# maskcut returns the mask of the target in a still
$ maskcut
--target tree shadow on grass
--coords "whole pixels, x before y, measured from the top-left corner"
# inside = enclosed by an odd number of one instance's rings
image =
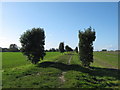
[[[118,75],[120,74],[120,70],[116,69],[106,68],[95,67],[91,67],[91,69],[85,68],[79,65],[75,64],[70,65],[58,62],[50,62],[46,61],[48,62],[43,62],[38,64],[37,67],[44,67],[42,68],[53,67],[59,69],[63,71],[67,71],[71,70],[78,71],[82,72],[87,73],[92,76],[98,76],[102,77],[105,76],[110,77],[114,77],[116,79],[120,80],[120,77]]]

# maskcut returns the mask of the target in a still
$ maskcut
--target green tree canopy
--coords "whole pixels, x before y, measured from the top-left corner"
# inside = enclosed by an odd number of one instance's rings
[[[73,51],[73,49],[67,45],[66,44],[65,48],[67,52],[72,51]]]
[[[9,51],[14,52],[20,51],[18,49],[18,46],[15,44],[10,44],[9,49]]]
[[[107,49],[102,49],[102,51],[107,51]]]
[[[78,47],[75,48],[76,53],[78,53]]]
[[[64,49],[64,42],[61,42],[59,45],[59,50],[62,54],[65,50]]]
[[[94,29],[93,32],[91,27],[87,29],[83,32],[84,31],[79,31],[79,45],[80,53],[79,54],[81,62],[82,60],[82,65],[88,67],[89,67],[90,63],[93,62],[93,48],[92,44],[93,46],[93,41],[95,41],[96,35],[95,37],[95,33]]]
[[[40,28],[32,28],[31,30],[27,30],[27,31],[22,34],[24,35],[21,35],[20,40],[22,47],[21,49],[22,53],[28,57],[28,61],[29,59],[33,64],[37,64],[40,60],[40,59],[44,60],[43,59],[45,55],[44,47],[45,43],[45,40],[44,29]]]

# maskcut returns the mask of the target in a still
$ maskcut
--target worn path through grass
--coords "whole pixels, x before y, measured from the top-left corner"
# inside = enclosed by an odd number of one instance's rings
[[[66,81],[64,75],[68,72],[63,71],[60,77],[59,77],[61,81],[61,83],[64,83]],[[71,62],[72,57],[74,54],[70,52],[64,55],[68,55],[69,56],[68,63],[66,64],[70,65],[70,60]]]

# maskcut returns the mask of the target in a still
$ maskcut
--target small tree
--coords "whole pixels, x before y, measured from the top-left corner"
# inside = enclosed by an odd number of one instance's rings
[[[107,49],[102,49],[102,51],[107,51]]]
[[[65,50],[64,49],[64,42],[61,42],[59,45],[59,50],[62,54]]]
[[[41,28],[32,28],[32,30],[27,30],[26,33],[25,31],[23,35],[21,35],[20,40],[22,47],[21,49],[22,53],[28,57],[28,61],[29,59],[33,64],[37,64],[40,60],[40,59],[44,60],[43,59],[45,55],[44,47],[45,43],[45,39],[44,30]]]
[[[72,51],[73,51],[73,49],[67,45],[66,44],[65,48],[67,52]]]
[[[79,54],[81,62],[82,60],[82,65],[88,67],[89,67],[90,63],[93,62],[93,48],[92,44],[93,46],[93,41],[95,41],[96,35],[95,37],[95,32],[94,30],[93,32],[91,27],[87,29],[86,28],[85,32],[79,31],[79,45],[80,53]]]
[[[56,48],[56,52],[59,52],[59,49]]]
[[[49,52],[56,52],[56,49],[55,48],[51,48],[50,47]]]
[[[75,48],[76,53],[78,53],[78,47]]]
[[[66,44],[65,49],[68,53],[69,49],[69,46],[67,45]]]
[[[18,46],[15,44],[10,44],[9,49],[10,52],[18,52],[19,50],[18,51]]]

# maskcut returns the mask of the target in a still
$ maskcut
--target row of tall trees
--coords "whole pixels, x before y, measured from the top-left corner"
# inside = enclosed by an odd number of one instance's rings
[[[21,49],[22,53],[28,57],[28,61],[29,59],[33,64],[37,64],[41,59],[42,61],[45,55],[44,44],[45,46],[45,38],[44,29],[40,28],[32,28],[32,30],[27,30],[26,33],[25,31],[23,35],[21,35],[20,40],[22,47]],[[89,67],[90,63],[93,62],[93,41],[95,41],[96,35],[95,37],[95,33],[94,29],[93,32],[91,27],[87,29],[83,32],[84,31],[79,31],[79,56],[83,66]],[[59,51],[62,53],[66,51],[69,52],[69,51],[73,51],[73,49],[67,45],[64,48],[64,42],[61,42],[59,45]],[[78,47],[75,48],[76,53],[78,53]],[[10,46],[11,48],[16,47],[15,45],[12,45]],[[52,47],[51,51],[55,51],[54,47],[53,49]]]
[[[75,51],[76,51],[77,54],[78,52],[78,47],[74,48],[76,49],[74,51],[70,46],[66,45],[64,48],[64,42],[61,42],[59,45],[59,51],[62,53],[66,51],[66,52]]]

